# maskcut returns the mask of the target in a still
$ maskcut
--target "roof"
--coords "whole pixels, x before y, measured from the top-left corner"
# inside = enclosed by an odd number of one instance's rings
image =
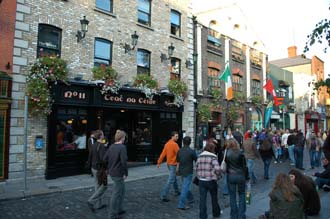
[[[269,63],[277,66],[282,68],[285,67],[295,66],[307,64],[311,64],[311,59],[305,58],[304,56],[300,55],[295,57],[289,58],[280,59],[271,61]]]

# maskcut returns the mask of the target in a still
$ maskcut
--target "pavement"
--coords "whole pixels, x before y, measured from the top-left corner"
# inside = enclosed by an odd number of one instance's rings
[[[74,176],[64,177],[50,180],[46,180],[42,178],[32,178],[27,180],[27,189],[24,191],[24,182],[21,180],[9,180],[0,183],[0,219],[4,218],[8,219],[13,218],[76,218],[104,218],[107,214],[107,209],[102,209],[95,213],[91,213],[87,207],[86,202],[87,198],[93,193],[93,178],[86,174]],[[189,210],[183,211],[177,210],[178,197],[171,196],[169,204],[159,201],[159,194],[167,177],[167,168],[164,163],[159,169],[154,165],[148,165],[129,168],[129,176],[126,181],[126,193],[124,202],[126,206],[127,214],[122,218],[129,219],[170,218],[174,219],[189,218],[198,218],[199,207],[198,186],[192,186],[192,191],[195,196],[195,202]],[[272,163],[270,169],[270,180],[263,180],[262,173],[263,166],[262,161],[256,161],[256,173],[258,182],[252,186],[252,201],[250,205],[247,205],[247,219],[256,219],[269,208],[269,199],[268,195],[270,191],[276,175],[280,172],[287,172],[292,168],[288,161],[280,164],[276,164]],[[330,192],[325,192],[320,189],[321,209],[320,215],[316,217],[310,217],[310,219],[330,219]],[[223,183],[221,178],[219,185],[219,202],[223,212],[221,218],[230,218],[229,197],[222,194],[222,187]],[[305,175],[310,175],[316,171],[322,171],[322,167],[313,170],[307,169],[309,160],[307,154],[304,158]],[[107,196],[111,197],[111,179],[109,181]],[[210,215],[211,207],[210,200],[208,200],[208,210]]]

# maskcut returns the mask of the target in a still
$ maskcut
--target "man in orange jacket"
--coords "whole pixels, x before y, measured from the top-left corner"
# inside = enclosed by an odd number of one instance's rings
[[[176,143],[179,137],[177,131],[173,131],[171,134],[171,139],[166,143],[160,156],[157,163],[157,165],[158,169],[166,156],[167,160],[167,164],[169,172],[168,180],[167,181],[160,195],[160,199],[164,202],[168,202],[169,201],[168,196],[169,191],[172,184],[176,195],[180,195],[176,176],[176,172],[177,164],[176,157],[179,150],[179,147],[177,143]]]

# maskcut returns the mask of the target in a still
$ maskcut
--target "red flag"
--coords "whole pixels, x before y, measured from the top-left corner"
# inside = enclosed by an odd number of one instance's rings
[[[274,104],[275,106],[280,105],[278,101],[274,87],[272,81],[269,79],[268,78],[266,83],[263,87],[265,90],[266,88],[266,91],[272,95],[274,100]]]

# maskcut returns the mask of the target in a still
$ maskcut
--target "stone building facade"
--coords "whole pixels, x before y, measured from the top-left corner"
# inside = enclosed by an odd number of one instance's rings
[[[94,51],[96,38],[111,42],[111,65],[118,73],[123,84],[131,84],[137,73],[137,49],[147,50],[150,55],[150,74],[158,81],[161,88],[166,87],[170,77],[170,60],[161,61],[161,53],[167,54],[168,47],[172,44],[175,48],[172,57],[181,61],[180,74],[180,79],[188,85],[188,90],[180,123],[181,125],[180,135],[184,129],[186,135],[194,135],[194,120],[195,114],[193,92],[193,69],[184,63],[192,59],[193,49],[192,19],[189,0],[150,1],[149,24],[145,25],[138,21],[139,6],[137,1],[127,1],[113,0],[109,11],[97,6],[95,0],[17,0],[17,6],[13,62],[13,83],[10,128],[9,173],[8,179],[23,178],[24,167],[23,163],[24,153],[24,100],[26,85],[26,77],[32,64],[36,61],[38,50],[38,35],[40,25],[58,28],[61,34],[60,57],[68,62],[69,78],[75,84],[75,79],[79,78],[77,82],[83,81],[88,84],[92,78],[92,71],[95,56]],[[53,133],[48,130],[55,125],[50,123],[50,116],[29,116],[28,122],[27,171],[29,177],[37,177],[44,176],[49,162],[50,138]],[[85,16],[89,20],[88,29],[85,38],[77,42],[76,32],[81,29],[79,20]],[[171,34],[171,16],[172,12],[180,18],[179,26],[180,34]],[[123,45],[131,43],[131,36],[135,32],[139,35],[137,47],[126,54]],[[41,135],[44,142],[43,148],[36,149],[36,138]]]

